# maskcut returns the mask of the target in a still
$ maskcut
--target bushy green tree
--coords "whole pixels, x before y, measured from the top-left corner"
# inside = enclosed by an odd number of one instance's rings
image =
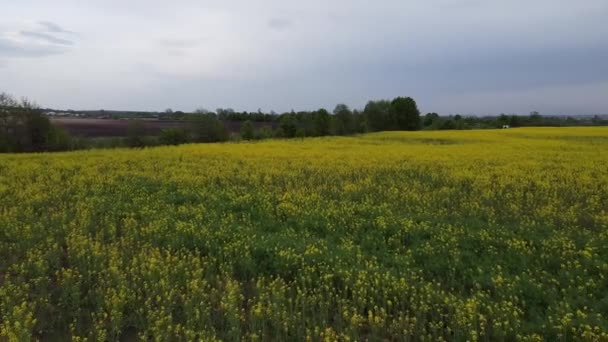
[[[369,101],[364,109],[364,114],[367,120],[369,126],[369,130],[374,131],[379,131],[388,130],[392,129],[392,124],[390,115],[391,105],[390,101],[386,100],[381,100],[377,101]]]
[[[428,128],[432,126],[436,122],[440,119],[440,117],[438,113],[432,112],[434,113],[427,113],[424,118],[423,121],[423,127]]]
[[[322,109],[317,110],[314,114],[314,122],[316,133],[316,135],[321,136],[325,136],[331,134],[331,118],[329,113],[326,109]]]
[[[73,140],[67,132],[61,128],[53,125],[51,126],[48,136],[49,149],[55,151],[64,151],[74,149]]]
[[[541,115],[538,111],[532,111],[531,113],[530,111],[529,119],[530,123],[534,124],[538,124],[542,122],[543,119]]]
[[[274,135],[274,131],[273,133],[272,127],[268,126],[263,126],[258,130],[256,132],[256,139],[268,139],[273,137]]]
[[[367,118],[364,113],[357,110],[353,110],[352,115],[352,120],[351,129],[352,133],[364,133],[370,131],[369,124]]]
[[[53,150],[52,141],[51,141],[53,126],[50,121],[43,113],[41,109],[33,103],[25,99],[19,101],[9,95],[4,93],[0,93],[0,152],[23,152],[44,151]]]
[[[395,129],[402,130],[416,130],[420,129],[421,123],[420,116],[420,112],[415,101],[410,97],[396,97],[391,103],[391,118],[394,124]]]
[[[300,138],[305,138],[306,136],[306,130],[303,128],[297,128],[296,130],[295,137]]]
[[[183,144],[189,142],[189,136],[186,130],[179,128],[168,128],[162,130],[159,139],[161,144],[166,145],[176,145]]]
[[[197,115],[188,120],[188,125],[192,135],[194,142],[213,142],[226,141],[230,138],[228,132],[224,125],[215,114],[209,113],[202,113]]]
[[[240,132],[241,132],[241,138],[244,140],[253,140],[255,137],[255,130],[253,124],[249,119],[242,124]]]
[[[515,115],[511,115],[509,119],[509,126],[512,127],[520,127],[521,125],[521,120],[519,116]],[[575,124],[575,123],[576,122],[572,123]]]
[[[335,107],[334,112],[334,134],[339,135],[346,135],[352,133],[352,112],[349,107],[345,104],[339,104]]]
[[[297,129],[296,121],[295,119],[295,115],[293,114],[284,114],[281,116],[280,123],[280,127],[285,138],[291,138],[295,137]]]

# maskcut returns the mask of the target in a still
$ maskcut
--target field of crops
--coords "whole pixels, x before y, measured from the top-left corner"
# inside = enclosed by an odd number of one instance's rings
[[[11,340],[152,340],[371,341],[415,341],[608,340],[608,128],[537,128],[477,131],[390,132],[357,136],[243,143],[190,145],[134,150],[105,150],[52,154],[0,155],[0,335]]]

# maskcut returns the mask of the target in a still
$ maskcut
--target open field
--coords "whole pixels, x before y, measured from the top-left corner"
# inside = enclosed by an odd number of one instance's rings
[[[129,120],[98,119],[78,118],[52,118],[51,122],[64,129],[71,135],[75,136],[90,137],[116,137],[127,136],[129,128]],[[173,128],[181,128],[185,127],[184,122],[170,121],[148,120],[141,120],[144,130],[146,135],[159,135],[162,129]]]
[[[166,147],[137,150],[108,150],[47,154],[0,155],[0,335],[23,341],[32,338],[110,340],[242,340],[475,341],[608,340],[608,128],[538,128],[476,131],[390,132],[358,136]]]

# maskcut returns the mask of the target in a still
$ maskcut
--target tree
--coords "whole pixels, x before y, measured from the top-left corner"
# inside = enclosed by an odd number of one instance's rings
[[[182,111],[175,111],[173,114],[173,119],[178,120],[179,120],[183,119],[186,114]]]
[[[501,128],[505,125],[508,125],[510,120],[509,115],[503,113],[503,114],[500,115],[497,120],[497,125],[500,129]]]
[[[540,124],[542,121],[542,117],[538,111],[532,111],[530,114],[529,120],[531,124]]]
[[[287,138],[291,138],[295,137],[297,129],[296,121],[295,118],[295,114],[288,113],[290,114],[283,114],[280,119],[280,127],[283,135]]]
[[[187,132],[183,129],[179,128],[168,128],[162,130],[159,140],[160,140],[161,144],[166,145],[177,145],[187,143],[189,139]]]
[[[448,119],[441,121],[440,124],[439,129],[444,130],[448,130],[455,129],[456,127],[456,125],[453,119],[452,118],[448,118]]]
[[[18,144],[17,130],[19,126],[19,122],[16,113],[19,103],[10,95],[4,93],[0,93],[0,152],[16,152]]]
[[[364,109],[364,114],[366,118],[368,124],[371,131],[381,131],[391,129],[391,125],[390,110],[391,106],[390,101],[386,100],[381,100],[377,101],[369,101]]]
[[[297,113],[295,117],[297,124],[297,131],[300,130],[304,136],[317,136],[319,135],[317,131],[315,120],[316,112],[311,112],[303,111]],[[296,136],[298,134],[296,131]]]
[[[301,128],[297,128],[296,130],[295,137],[299,138],[303,138],[306,137],[306,133],[305,129]]]
[[[42,151],[46,149],[48,140],[48,135],[51,129],[51,124],[49,119],[40,113],[29,113],[28,117],[26,121],[26,130],[29,132],[29,136],[32,150],[37,151]]]
[[[72,139],[68,133],[64,130],[51,124],[50,130],[48,134],[48,140],[49,150],[56,151],[63,151],[72,149],[74,147]]]
[[[206,115],[211,113],[210,111],[205,108],[201,107],[197,108],[194,112],[196,114],[201,114]]]
[[[509,118],[509,123],[508,123],[510,127],[520,127],[521,125],[521,121],[519,117],[520,116],[515,115],[511,115]]]
[[[216,142],[228,140],[229,136],[224,124],[218,119],[216,115],[211,113],[209,114],[201,114],[194,117],[187,121],[194,142]]]
[[[438,114],[434,112],[432,113],[427,113],[424,118],[423,123],[424,128],[433,126],[434,123],[440,119],[439,114]]]
[[[53,126],[48,118],[44,115],[39,107],[26,99],[19,101],[7,94],[0,93],[0,151],[5,152],[23,152],[44,151],[52,149],[51,143],[49,137]]]
[[[417,106],[416,102],[410,97],[396,97],[391,103],[391,118],[394,125],[395,129],[402,130],[416,130],[420,129],[421,124],[420,119],[420,113]]]
[[[314,126],[316,131],[316,135],[321,136],[325,136],[330,134],[331,130],[331,119],[330,115],[328,111],[324,109],[320,109],[314,113]]]
[[[255,132],[253,124],[249,119],[242,124],[241,129],[241,138],[245,140],[253,140],[255,137]]]
[[[268,139],[273,137],[274,133],[271,126],[262,126],[256,133],[256,139]]]
[[[592,119],[591,120],[592,124],[597,125],[601,124],[602,122],[602,120],[599,115],[594,115]]]
[[[335,107],[334,112],[335,117],[334,124],[334,133],[337,135],[344,135],[352,133],[352,112],[348,106],[344,104],[339,104]]]
[[[132,147],[143,147],[145,144],[144,140],[145,132],[145,128],[143,122],[140,120],[130,120],[127,130],[127,135],[126,142],[127,146]]]

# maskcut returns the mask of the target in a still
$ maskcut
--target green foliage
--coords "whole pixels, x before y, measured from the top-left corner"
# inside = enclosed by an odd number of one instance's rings
[[[256,139],[269,139],[273,137],[274,137],[274,133],[271,127],[266,125],[263,125],[256,133]]]
[[[390,115],[391,105],[390,101],[386,100],[381,100],[377,101],[369,101],[365,107],[364,113],[369,123],[370,130],[374,131],[378,131],[391,130],[393,126]]]
[[[522,123],[521,122],[522,120],[517,116],[513,115],[511,116],[510,116],[508,124],[511,127],[520,127]]]
[[[366,115],[364,113],[357,110],[353,110],[352,120],[352,124],[351,127],[352,133],[362,133],[369,132],[371,131],[369,122]]]
[[[117,137],[104,137],[102,138],[85,139],[81,139],[78,141],[82,144],[79,149],[88,149],[92,148],[103,149],[108,149],[124,147],[130,147],[126,143],[125,139]],[[144,140],[143,144],[147,146],[146,139],[142,139]]]
[[[305,129],[301,128],[297,128],[295,135],[295,137],[299,138],[303,138],[307,136],[306,131]]]
[[[255,130],[255,129],[252,122],[250,121],[246,121],[242,124],[241,131],[241,138],[244,140],[252,140],[256,137]]]
[[[334,122],[333,133],[336,135],[345,135],[353,133],[353,113],[347,105],[343,104],[338,104],[333,111],[334,115]]]
[[[297,127],[294,114],[285,114],[281,116],[280,123],[280,127],[282,131],[282,136],[286,138],[292,138],[296,136]]]
[[[27,118],[25,122],[25,128],[28,133],[29,137],[28,143],[31,144],[31,149],[35,151],[41,151],[47,149],[49,146],[49,142],[48,140],[51,129],[51,124],[48,118],[47,118],[38,110],[33,111],[27,110],[25,114]],[[26,104],[27,108],[33,108]]]
[[[440,119],[439,114],[432,112],[434,113],[427,113],[424,118],[423,121],[423,127],[427,128],[432,126]]]
[[[48,134],[48,140],[49,150],[56,151],[63,151],[75,149],[72,138],[70,136],[66,131],[59,127],[51,125]]]
[[[608,120],[598,115],[586,118],[541,116],[537,111],[527,116],[503,114],[497,117],[477,117],[458,114],[445,116],[430,112],[421,118],[416,102],[410,97],[398,97],[392,100],[369,101],[363,111],[351,109],[345,104],[336,105],[332,115],[326,110],[290,112],[279,115],[273,111],[264,114],[260,109],[256,112],[238,112],[232,109],[217,108],[216,113],[201,108],[190,114],[169,109],[161,113],[156,112],[92,111],[83,111],[85,116],[95,117],[99,115],[130,119],[127,136],[123,138],[97,137],[91,138],[76,137],[72,138],[65,131],[53,126],[37,107],[27,101],[18,101],[5,94],[0,94],[0,152],[58,151],[79,149],[156,146],[160,144],[178,144],[188,141],[199,143],[275,138],[314,137],[332,135],[350,135],[368,132],[399,130],[453,130],[540,126],[608,126]],[[160,122],[145,125],[141,118],[149,118],[172,121],[164,123],[179,130],[170,129],[159,135],[154,127]],[[258,124],[266,127],[259,130],[254,129]]]
[[[127,136],[125,140],[128,147],[141,147],[145,146],[144,137],[146,134],[145,128],[143,122],[140,120],[130,120],[128,127]]]
[[[390,113],[391,120],[394,128],[400,130],[416,130],[420,129],[421,120],[420,119],[420,113],[414,100],[410,97],[397,97],[391,102]]]
[[[543,119],[539,112],[538,111],[534,111],[530,113],[529,120],[532,124],[539,124],[541,123]]]
[[[325,136],[331,134],[331,117],[328,111],[324,109],[320,109],[313,113],[314,119],[315,135],[321,136]]]
[[[189,136],[187,131],[183,129],[179,128],[168,128],[162,130],[160,135],[159,140],[162,145],[178,145],[183,144],[189,142]]]
[[[188,120],[194,143],[195,142],[214,142],[227,141],[229,137],[229,134],[224,125],[214,114],[203,114],[192,117]]]
[[[26,100],[18,101],[8,94],[0,93],[0,152],[25,152],[48,151],[69,148],[70,144],[68,135],[52,125],[49,120],[36,105]]]

